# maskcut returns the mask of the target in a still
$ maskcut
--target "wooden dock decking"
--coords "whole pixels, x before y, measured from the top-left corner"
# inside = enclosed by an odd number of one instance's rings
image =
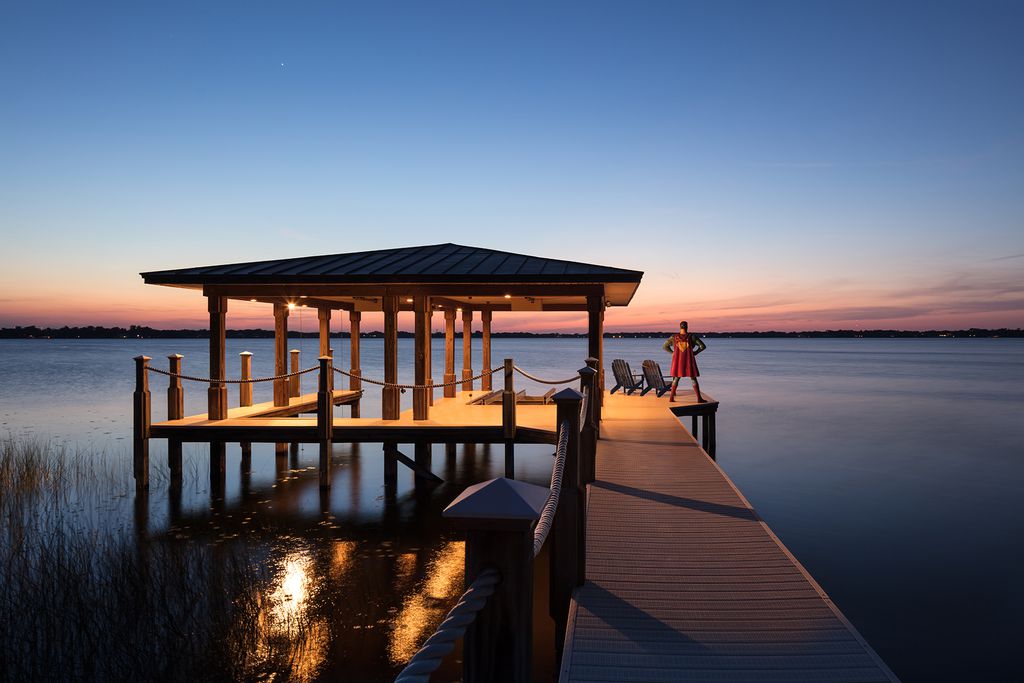
[[[723,472],[674,417],[665,398],[608,395],[605,402],[597,453],[597,479],[589,489],[587,520],[587,582],[577,590],[570,611],[560,677],[560,683],[611,681],[713,681],[717,682],[782,681],[874,682],[898,680],[796,559],[784,547]]]

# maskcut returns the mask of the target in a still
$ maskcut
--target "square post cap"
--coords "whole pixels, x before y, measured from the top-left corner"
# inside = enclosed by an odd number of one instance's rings
[[[505,478],[495,478],[469,487],[447,506],[442,515],[458,528],[470,530],[528,530],[540,516],[550,491],[545,487]]]
[[[551,400],[556,403],[565,402],[580,401],[583,399],[583,395],[577,390],[570,388],[566,388],[551,396]]]
[[[578,373],[583,377],[595,375],[597,374],[597,370],[595,368],[588,366],[578,369]]]
[[[184,357],[182,354],[174,353],[175,354],[171,354],[167,355],[168,359],[180,359]]]

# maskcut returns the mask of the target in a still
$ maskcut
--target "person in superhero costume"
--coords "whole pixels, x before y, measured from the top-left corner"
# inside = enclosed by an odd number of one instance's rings
[[[679,380],[683,377],[689,377],[698,403],[706,402],[701,394],[697,378],[699,374],[695,356],[707,348],[699,337],[688,333],[688,325],[687,321],[680,321],[680,333],[674,335],[664,343],[663,349],[672,354],[671,367],[671,373],[672,381],[669,401],[674,403]]]

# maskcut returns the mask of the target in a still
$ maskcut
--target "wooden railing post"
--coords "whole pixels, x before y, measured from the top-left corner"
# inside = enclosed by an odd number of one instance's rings
[[[242,380],[252,379],[252,353],[248,351],[244,351],[239,353],[240,359],[240,376]],[[252,405],[253,397],[253,385],[247,382],[239,383],[239,407],[248,407]],[[241,471],[246,473],[251,472],[251,442],[245,441],[240,442],[241,454]]]
[[[300,396],[300,375],[293,375],[289,380],[289,397],[296,397]],[[297,373],[300,369],[300,352],[297,348],[290,351],[290,373]]]
[[[176,420],[184,417],[184,411],[183,390],[181,378],[177,376],[170,376],[167,394],[167,420]],[[180,480],[182,469],[182,443],[179,439],[168,438],[168,466],[170,471],[172,484]],[[182,371],[182,362],[183,356],[179,354],[170,354],[168,358],[169,364],[169,372],[173,375],[180,375]]]
[[[584,496],[581,488],[579,462],[580,444],[580,412],[583,395],[574,389],[566,388],[552,396],[552,401],[557,405],[556,432],[566,424],[568,428],[567,446],[559,501],[549,539],[550,549],[549,613],[555,623],[555,646],[558,653],[562,650],[572,592],[575,587],[583,584],[585,578],[584,511]]]
[[[600,391],[597,380],[597,372],[594,368],[587,366],[579,370],[583,392],[589,392],[588,407],[585,423],[581,434],[580,455],[580,476],[583,487],[594,482],[596,477],[597,420],[596,411],[600,409],[596,400],[597,392]]]
[[[148,489],[149,481],[149,440],[151,420],[151,398],[148,383],[148,364],[151,358],[143,355],[134,358],[135,362],[136,387],[133,396],[133,450],[134,472],[137,490]]]
[[[244,380],[252,379],[252,353],[248,351],[244,351],[239,354],[240,358],[240,377]],[[239,406],[244,407],[248,407],[252,405],[253,397],[253,385],[247,382],[239,383]]]
[[[598,400],[591,400],[590,408],[593,415],[594,427],[596,438],[600,438],[600,424],[602,417],[603,393],[603,379],[600,375],[600,360],[594,357],[588,357],[585,361],[586,366],[592,368],[595,372],[596,378],[594,386],[595,390],[592,396]]]
[[[319,374],[317,398],[317,427],[319,444],[320,488],[325,489],[330,487],[332,461],[331,457],[333,434],[333,400],[330,381],[333,370],[331,357],[326,355],[319,358]]]
[[[504,439],[509,440],[514,439],[516,434],[516,404],[515,400],[513,359],[507,357],[504,361],[504,387],[502,393],[502,414],[504,433]]]
[[[505,477],[514,478],[515,472],[514,454],[516,430],[516,403],[514,385],[513,359],[507,358],[504,361],[504,387],[502,393],[502,419],[504,434],[504,445]]]
[[[463,682],[468,683],[525,683],[532,680],[533,557],[533,529],[547,499],[548,488],[503,478],[499,478],[470,486],[447,507],[443,514],[457,528],[466,530],[465,581],[467,586],[486,568],[495,567],[502,577],[495,590],[466,632],[463,648]]]

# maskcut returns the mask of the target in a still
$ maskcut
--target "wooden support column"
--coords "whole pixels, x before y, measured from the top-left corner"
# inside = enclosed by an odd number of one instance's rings
[[[151,399],[148,382],[148,364],[151,358],[144,356],[138,356],[134,358],[136,387],[133,395],[133,448],[134,474],[137,491],[142,491],[148,489],[149,483],[149,439],[151,420]]]
[[[226,324],[227,298],[219,295],[208,295],[208,307],[210,323],[210,377],[216,381],[211,382],[208,391],[208,415],[210,420],[218,420],[227,418],[227,388],[223,380],[226,376]]]
[[[349,378],[349,389],[353,391],[361,390],[360,340],[360,332],[361,312],[357,311],[349,311],[350,331],[350,374],[354,376]],[[358,400],[351,403],[351,417],[357,418],[360,417],[360,403]]]
[[[319,357],[327,356],[334,357],[330,347],[330,333],[331,309],[326,307],[318,307],[319,335]],[[328,378],[329,385],[332,390],[334,385],[333,370],[332,376]]]
[[[428,381],[429,341],[429,311],[430,302],[429,298],[424,296],[416,296],[413,303],[415,320],[414,325],[414,385],[426,385]],[[414,420],[427,420],[429,415],[428,392],[427,388],[414,388],[413,393],[413,414]]]
[[[167,420],[176,420],[184,417],[183,398],[183,390],[181,378],[171,376],[167,392]],[[178,439],[168,438],[168,465],[170,473],[172,486],[181,486],[182,464],[182,442]],[[180,375],[182,371],[182,362],[183,356],[179,354],[172,354],[168,356],[169,366],[169,372],[176,375]]]
[[[598,360],[597,368],[598,372],[597,385],[599,390],[597,394],[599,405],[603,404],[605,383],[604,377],[603,352],[604,313],[605,307],[603,295],[587,296],[588,324],[588,355]]]
[[[240,376],[243,380],[252,378],[252,352],[244,351],[239,353],[240,359]],[[240,442],[241,454],[241,472],[246,473],[251,472],[251,442],[245,441]],[[252,405],[252,401],[253,391],[251,383],[239,383],[239,407],[247,407]]]
[[[427,297],[426,324],[426,348],[425,355],[427,384],[432,387],[427,390],[427,402],[428,406],[433,406],[434,397],[432,359],[432,322],[434,310],[429,297]]]
[[[491,368],[491,331],[492,313],[489,309],[481,310],[482,338],[482,372]],[[492,391],[492,376],[488,374],[481,379],[481,388],[486,391]]]
[[[444,313],[445,323],[445,371],[443,377],[443,383],[447,385],[443,389],[443,396],[449,398],[455,397],[457,388],[454,384],[448,385],[456,380],[454,365],[455,359],[455,345],[454,340],[456,316],[456,312],[451,309],[445,309]]]
[[[284,303],[275,303],[273,309],[275,321],[274,333],[274,375],[279,376],[287,373],[287,347],[289,307]],[[274,381],[273,394],[273,401],[275,406],[287,406],[289,402],[288,398],[289,388],[287,379],[278,379]],[[275,454],[280,460],[286,456],[288,448],[287,443],[278,442],[275,447]]]
[[[594,372],[594,396],[603,396],[603,391],[601,387],[598,383],[600,361],[595,357],[588,357],[585,361],[586,367],[591,368]],[[602,400],[596,400],[591,402],[591,410],[593,418],[593,426],[596,438],[600,438],[600,425],[602,417]]]
[[[462,312],[463,332],[463,340],[462,391],[473,391],[473,383],[471,379],[473,375],[472,366],[472,327],[473,311],[468,308],[463,308]]]
[[[516,405],[514,383],[514,360],[507,357],[504,361],[503,375],[504,383],[502,395],[502,418],[504,442],[505,476],[510,479],[514,477],[514,441],[516,433]]]
[[[547,499],[548,488],[502,478],[498,478],[469,487],[446,508],[443,515],[457,527],[466,530],[465,585],[469,586],[486,568],[495,567],[502,577],[493,593],[466,632],[463,648],[463,680],[468,682],[525,683],[532,680],[533,558],[533,527]]]
[[[398,379],[397,364],[397,325],[398,299],[396,295],[388,294],[382,298],[384,317],[384,382],[391,384],[396,384]],[[400,412],[400,397],[399,388],[392,386],[385,386],[382,390],[382,418],[386,420],[398,420]]]

